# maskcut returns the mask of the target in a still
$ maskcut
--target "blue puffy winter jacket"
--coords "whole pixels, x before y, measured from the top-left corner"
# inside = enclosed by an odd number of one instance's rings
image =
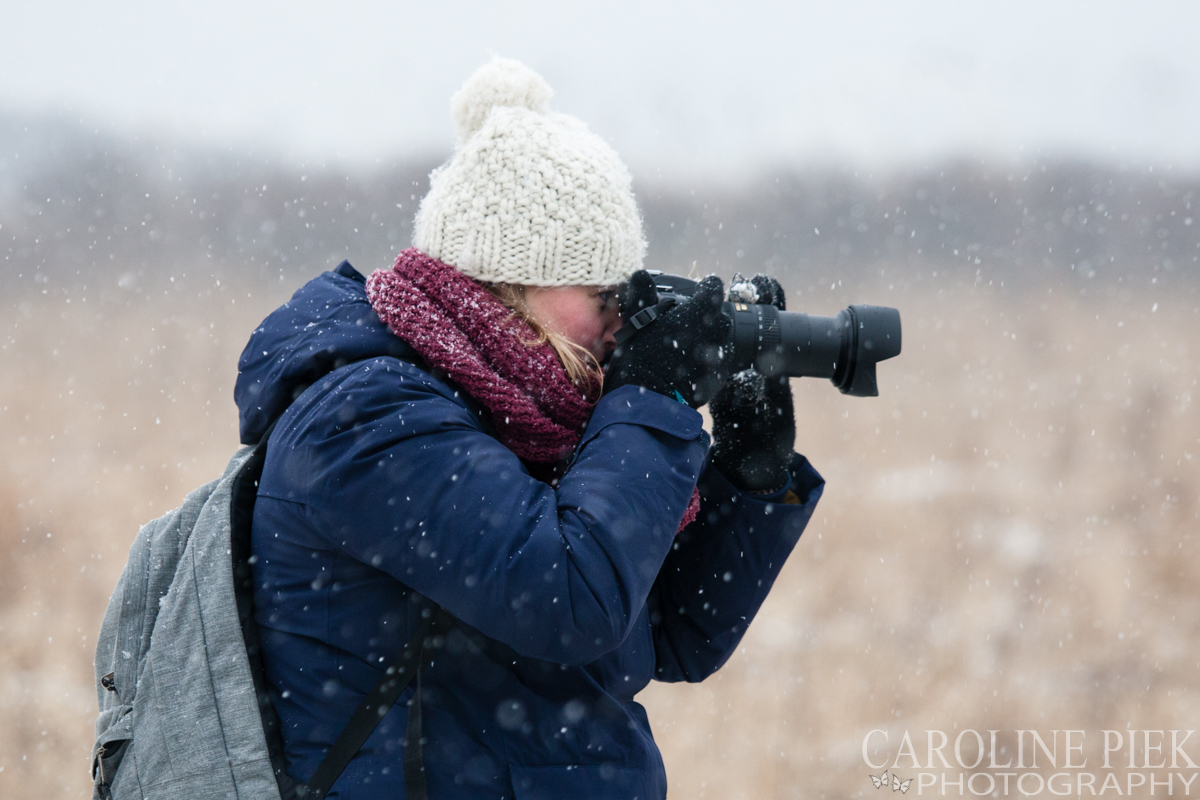
[[[453,614],[457,625],[421,679],[426,766],[430,798],[664,798],[667,780],[644,710],[633,698],[651,679],[699,681],[721,666],[735,648],[805,526],[822,491],[822,480],[802,456],[795,456],[790,496],[751,497],[733,488],[707,461],[709,440],[698,412],[663,396],[627,386],[600,399],[569,468],[556,488],[531,477],[520,460],[495,438],[475,402],[424,366],[415,352],[382,325],[367,301],[363,277],[345,263],[305,285],[254,332],[242,356],[236,390],[243,443],[255,443],[282,412],[270,439],[253,519],[255,599],[267,677],[283,728],[290,774],[305,782],[387,664],[399,653],[432,600]],[[333,787],[330,798],[403,798],[402,758],[409,688]],[[697,521],[675,535],[695,486],[703,499]]]

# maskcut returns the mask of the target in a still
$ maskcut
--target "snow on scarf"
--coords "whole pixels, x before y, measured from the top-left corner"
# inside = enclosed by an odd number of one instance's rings
[[[375,271],[367,280],[367,294],[374,310],[393,333],[413,347],[430,366],[442,371],[485,408],[501,442],[523,460],[547,467],[568,458],[578,443],[600,392],[600,377],[582,390],[572,384],[552,347],[546,343],[531,345],[538,338],[533,329],[477,282],[452,267],[411,248],[400,253],[392,269]],[[699,494],[694,492],[680,528],[693,521],[699,508]]]

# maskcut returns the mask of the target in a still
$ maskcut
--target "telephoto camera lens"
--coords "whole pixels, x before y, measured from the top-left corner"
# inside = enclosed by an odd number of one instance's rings
[[[731,371],[736,372],[753,367],[766,376],[812,377],[827,378],[843,393],[855,396],[877,396],[876,364],[901,353],[901,324],[898,310],[890,307],[856,304],[828,317],[779,310],[772,305],[725,302],[721,311],[731,318]],[[649,271],[654,280],[659,298],[658,304],[632,315],[618,335],[619,339],[651,323],[661,313],[694,293],[697,282],[687,278],[658,271]]]

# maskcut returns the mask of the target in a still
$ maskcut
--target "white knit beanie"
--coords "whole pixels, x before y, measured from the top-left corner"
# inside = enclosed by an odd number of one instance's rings
[[[573,116],[547,111],[552,90],[540,75],[515,60],[497,58],[474,73],[450,101],[460,145],[451,160],[431,173],[431,188],[421,203],[414,222],[413,246],[479,281],[539,286],[610,285],[626,281],[643,263],[645,244],[640,217],[631,189],[629,172],[611,147]]]

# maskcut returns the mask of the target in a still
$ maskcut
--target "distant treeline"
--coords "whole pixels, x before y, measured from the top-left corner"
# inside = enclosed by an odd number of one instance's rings
[[[850,169],[787,169],[747,179],[741,186],[638,186],[649,245],[649,267],[724,273],[766,271],[800,282],[884,274],[905,282],[923,270],[940,269],[1020,286],[1038,284],[1044,277],[1082,281],[1193,281],[1200,272],[1200,176],[1070,161],[1031,162],[1018,167],[960,161],[881,176],[859,174]],[[0,114],[0,282],[146,280],[200,269],[219,275],[234,269],[263,279],[302,278],[347,258],[365,271],[384,265],[410,241],[412,218],[438,158],[430,157],[351,170],[333,165],[290,165],[280,160],[96,132],[68,119]]]

